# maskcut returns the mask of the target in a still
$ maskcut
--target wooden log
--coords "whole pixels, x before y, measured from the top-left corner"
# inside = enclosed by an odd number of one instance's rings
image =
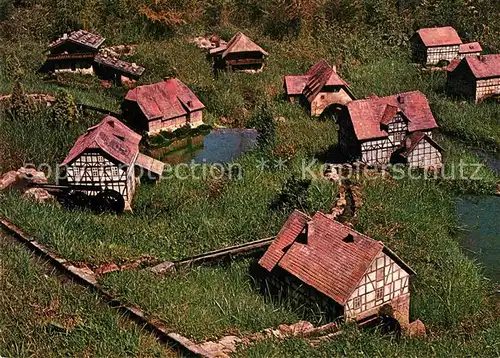
[[[190,265],[196,263],[200,263],[210,261],[214,261],[230,257],[235,255],[246,254],[261,249],[270,245],[276,237],[270,237],[272,238],[267,238],[226,248],[221,249],[212,251],[174,262],[175,267]]]

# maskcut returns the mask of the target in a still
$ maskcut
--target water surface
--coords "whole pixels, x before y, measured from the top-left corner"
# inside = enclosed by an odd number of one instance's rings
[[[486,276],[495,282],[500,284],[500,196],[467,196],[457,200],[456,205],[457,220],[460,227],[464,229],[462,237],[461,244],[468,256],[478,260],[484,267]]]
[[[248,129],[213,129],[207,134],[202,134],[192,137],[177,140],[170,145],[160,149],[153,150],[151,153],[152,156],[166,163],[174,165],[174,164],[194,162],[211,164],[216,163],[228,163],[232,161],[242,154],[249,151],[256,145],[258,133],[256,130]]]

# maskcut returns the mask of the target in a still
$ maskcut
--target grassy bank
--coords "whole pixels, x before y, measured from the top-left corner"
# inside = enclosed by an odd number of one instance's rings
[[[269,26],[273,25],[258,8],[241,15],[241,22],[232,22],[237,14],[225,14],[230,20],[205,27],[201,18],[188,27],[172,30],[162,22],[149,22],[132,11],[95,1],[95,8],[102,10],[102,18],[93,15],[93,9],[74,11],[89,26],[108,36],[108,43],[136,42],[138,51],[130,59],[148,68],[140,83],[159,81],[168,76],[176,76],[190,86],[206,105],[205,118],[210,124],[239,127],[251,126],[264,107],[277,119],[276,137],[271,148],[249,152],[231,164],[241,167],[242,179],[202,177],[206,167],[196,167],[187,179],[168,178],[155,185],[141,185],[133,202],[134,212],[120,216],[67,211],[54,204],[42,205],[21,200],[16,192],[3,193],[0,199],[0,215],[16,224],[67,259],[92,265],[127,262],[148,254],[160,260],[175,260],[202,252],[275,235],[295,205],[311,213],[317,210],[330,211],[338,188],[321,177],[321,162],[337,148],[337,129],[332,119],[312,119],[303,107],[283,101],[282,76],[305,72],[313,62],[324,59],[335,65],[359,99],[374,93],[380,96],[418,89],[427,95],[441,131],[435,136],[445,150],[446,180],[402,179],[360,179],[365,202],[355,222],[356,228],[386,243],[419,273],[412,285],[412,318],[422,318],[430,333],[426,340],[396,339],[350,329],[336,341],[312,350],[304,341],[264,342],[241,352],[241,356],[323,356],[354,355],[395,356],[440,355],[498,356],[499,314],[490,296],[491,287],[478,266],[461,253],[452,201],[462,193],[489,194],[498,178],[486,168],[479,169],[478,180],[454,180],[458,163],[481,164],[481,160],[469,150],[470,145],[498,154],[500,147],[500,107],[496,104],[473,105],[448,98],[444,92],[446,77],[444,72],[419,72],[410,62],[406,40],[411,28],[422,23],[433,11],[405,14],[404,21],[392,22],[393,7],[364,8],[369,2],[357,2],[360,8],[342,7],[352,19],[334,27],[323,9],[315,21],[322,29],[307,28],[305,19],[298,36],[289,36],[283,42]],[[288,302],[259,295],[248,273],[248,259],[223,266],[201,267],[161,279],[145,271],[113,273],[102,278],[102,284],[126,301],[137,304],[176,330],[198,341],[228,334],[244,334],[305,318],[324,324],[322,316],[312,316]],[[49,348],[41,343],[39,352],[34,347],[45,338],[64,355],[85,351],[82,341],[94,346],[91,356],[162,355],[149,339],[131,328],[123,329],[124,323],[103,307],[101,318],[89,312],[101,302],[79,288],[65,290],[58,281],[44,278],[40,267],[18,249],[7,245],[0,251],[1,265],[7,265],[8,279],[15,283],[1,291],[6,309],[0,311],[0,322],[10,326],[22,321],[11,333],[0,330],[0,337],[9,343],[9,355],[45,355]],[[17,38],[7,37],[0,40],[0,93],[7,93],[13,85],[12,64],[23,68],[26,91],[54,93],[59,86],[67,89],[79,102],[117,111],[125,91],[119,88],[104,89],[97,80],[79,77],[69,78],[62,84],[46,83],[34,72],[43,58],[41,51],[54,33],[56,25],[36,34],[27,22]],[[62,128],[51,125],[46,110],[38,110],[21,122],[0,111],[0,170],[19,168],[24,163],[47,164],[52,168],[63,159],[76,138],[88,127],[103,117],[84,113],[79,123]],[[255,75],[231,73],[214,78],[204,52],[190,43],[193,36],[213,30],[227,37],[242,29],[271,53],[263,73]],[[29,328],[30,297],[21,296],[15,285],[23,287],[47,307],[53,299],[59,299],[63,312],[70,308],[89,313],[84,325],[54,339],[45,328],[25,348],[19,332]],[[313,166],[318,173],[306,190],[286,187],[292,177],[300,177],[303,164],[317,158],[319,162]],[[493,18],[489,32],[484,33],[457,23],[463,36],[487,41],[485,47],[492,51],[500,47],[493,39],[496,29]],[[0,30],[20,19],[19,14],[33,10],[26,5],[1,23]],[[370,10],[375,18],[385,17],[385,24],[402,24],[386,31],[370,21]],[[6,307],[19,305],[20,317]],[[287,161],[283,168],[277,167],[277,158]],[[36,321],[45,327],[47,321],[37,316]],[[127,0],[132,10],[138,1]],[[250,5],[244,2],[238,6],[246,10]],[[253,21],[243,18],[253,12]],[[114,22],[111,28],[103,19]],[[466,175],[476,169],[468,167]],[[94,343],[96,334],[102,338]]]
[[[50,267],[41,260],[26,252],[25,248],[0,232],[0,355],[7,357],[20,357],[35,356],[39,357],[86,356],[112,357],[125,356],[150,357],[176,357],[175,353],[160,345],[154,337],[126,319],[119,317],[116,310],[110,308],[94,294],[51,271]]]

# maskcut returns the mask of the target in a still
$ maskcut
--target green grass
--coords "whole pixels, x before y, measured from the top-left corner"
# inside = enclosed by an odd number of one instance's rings
[[[7,193],[0,199],[0,216],[11,220],[67,259],[94,264],[127,262],[147,253],[161,260],[174,260],[206,251],[275,235],[285,220],[289,210],[271,210],[271,203],[277,198],[286,179],[299,174],[303,160],[322,159],[336,144],[336,126],[331,120],[310,119],[306,109],[282,100],[282,79],[284,75],[304,73],[314,61],[325,59],[336,65],[359,99],[374,93],[380,96],[418,89],[427,95],[442,132],[437,138],[444,148],[448,174],[450,165],[461,162],[480,163],[469,147],[487,149],[498,155],[500,146],[499,105],[462,103],[444,95],[446,73],[421,73],[409,62],[407,45],[393,46],[377,31],[362,26],[326,27],[313,36],[304,35],[282,42],[267,36],[261,25],[250,25],[244,30],[270,53],[264,72],[256,75],[230,73],[214,78],[204,52],[188,42],[192,36],[202,32],[205,27],[193,26],[186,34],[156,33],[146,36],[151,29],[135,18],[128,23],[119,20],[111,27],[101,22],[89,22],[109,37],[108,43],[137,42],[137,53],[129,59],[147,67],[147,71],[139,83],[158,81],[167,76],[177,76],[195,91],[206,105],[205,118],[210,124],[245,127],[264,104],[270,108],[274,117],[285,117],[278,125],[275,153],[288,160],[285,169],[268,168],[262,172],[256,166],[263,153],[255,151],[235,160],[243,169],[243,180],[167,179],[156,185],[141,185],[134,200],[134,212],[120,216],[66,211],[56,205],[40,205],[20,200],[16,193]],[[343,337],[314,349],[299,340],[264,342],[241,352],[240,356],[401,356],[441,355],[498,356],[499,314],[488,298],[491,288],[479,267],[460,252],[453,205],[454,198],[462,193],[489,193],[499,178],[483,167],[478,181],[442,180],[363,180],[364,204],[356,224],[357,229],[385,242],[418,272],[412,290],[412,316],[423,320],[429,329],[429,339],[396,341],[370,333],[351,330]],[[201,340],[228,334],[244,334],[306,317],[304,312],[278,300],[267,300],[256,292],[248,275],[249,260],[227,266],[201,267],[166,278],[158,278],[145,271],[115,273],[101,279],[105,286],[125,300],[139,305],[185,335]],[[62,160],[78,135],[89,125],[99,120],[100,116],[86,115],[81,123],[61,130],[49,126],[44,111],[25,122],[14,122],[0,116],[0,169],[7,170],[27,162],[55,164]],[[0,93],[8,93],[13,83],[5,62],[15,54],[25,71],[23,82],[29,92],[54,92],[59,85],[43,82],[34,72],[42,59],[41,51],[48,38],[30,37],[23,30],[18,41],[1,40],[0,53]],[[64,86],[82,103],[117,110],[125,92],[122,88],[105,89],[95,80],[78,76],[67,80]],[[331,210],[337,187],[318,176],[307,191],[308,210]],[[126,345],[116,344],[107,338],[95,344],[98,350],[94,355],[122,356]],[[126,334],[110,323],[94,320],[91,325],[95,331],[107,327],[106,335]],[[76,343],[92,342],[85,336],[77,335],[64,353],[82,351]],[[41,287],[38,297],[66,297],[66,291],[59,289],[53,294]],[[214,28],[227,36],[240,29],[231,24]],[[31,280],[32,273],[25,278],[24,287],[38,287],[38,281]],[[14,334],[8,339],[21,345],[20,334]],[[125,354],[136,355],[142,353],[135,348]],[[313,167],[321,174],[320,162]],[[325,22],[318,17],[318,27]],[[68,306],[79,305],[72,300]],[[119,13],[125,18],[131,14]]]
[[[134,259],[143,254],[149,254],[164,260],[173,260],[226,246],[255,240],[274,235],[286,218],[286,212],[269,210],[270,205],[276,198],[285,179],[299,170],[306,151],[325,151],[334,140],[335,130],[333,122],[321,122],[299,119],[283,125],[285,143],[296,143],[298,154],[286,169],[261,172],[258,167],[260,156],[259,152],[251,153],[237,160],[243,169],[242,180],[234,179],[219,186],[216,180],[204,176],[202,167],[195,171],[201,178],[191,177],[186,180],[175,177],[161,181],[158,185],[141,185],[134,201],[134,213],[118,216],[109,214],[97,215],[87,212],[69,212],[56,205],[38,205],[18,200],[15,193],[6,196],[0,204],[1,215],[14,221],[65,257],[72,260],[96,263]],[[335,187],[323,179],[317,179],[310,188],[312,208],[328,210],[334,198]],[[298,131],[304,133],[293,141],[291,133]],[[310,144],[307,149],[302,140]]]
[[[63,356],[100,357],[123,357],[127,356],[142,357],[173,357],[178,355],[156,341],[156,338],[125,318],[121,317],[115,309],[110,308],[94,293],[90,292],[66,278],[61,277],[40,259],[27,252],[25,248],[0,232],[0,355],[6,357],[59,357]]]
[[[149,313],[167,323],[170,328],[197,341],[219,338],[224,335],[235,335],[239,336],[252,333],[284,323],[294,323],[300,319],[298,312],[287,302],[270,301],[258,293],[249,274],[250,260],[241,260],[224,266],[206,267],[197,267],[161,278],[150,272],[124,272],[108,275],[102,279],[105,287],[121,297],[126,301],[138,304]]]
[[[465,334],[461,336],[446,336],[442,337],[432,336],[424,340],[418,339],[409,339],[397,340],[393,337],[378,334],[354,329],[348,329],[345,334],[335,338],[331,341],[323,343],[316,347],[312,347],[305,341],[298,339],[291,339],[283,342],[270,340],[261,342],[238,352],[235,357],[263,358],[294,357],[411,357],[495,357],[500,354],[500,348],[498,344],[498,337],[500,333],[500,323],[498,320],[489,327],[480,329],[469,335]]]

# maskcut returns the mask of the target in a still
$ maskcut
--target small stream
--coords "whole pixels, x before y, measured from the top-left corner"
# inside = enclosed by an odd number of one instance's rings
[[[496,283],[500,283],[500,196],[492,196],[466,196],[459,198],[456,202],[455,208],[458,224],[464,231],[461,240],[461,245],[468,256],[479,261],[484,268],[485,275]],[[494,172],[500,176],[500,158],[491,154],[479,151],[473,152]]]
[[[474,259],[477,259],[484,267],[486,276],[495,282],[500,284],[500,196],[483,196],[479,197],[469,196],[458,199],[456,203],[456,210],[458,223],[460,227],[465,229],[462,238],[461,243],[467,255]]]
[[[202,134],[177,140],[168,146],[158,149],[152,150],[151,155],[157,159],[172,165],[191,162],[212,164],[215,163],[228,163],[250,150],[256,145],[258,133],[256,130],[248,129],[213,129],[207,134]]]

